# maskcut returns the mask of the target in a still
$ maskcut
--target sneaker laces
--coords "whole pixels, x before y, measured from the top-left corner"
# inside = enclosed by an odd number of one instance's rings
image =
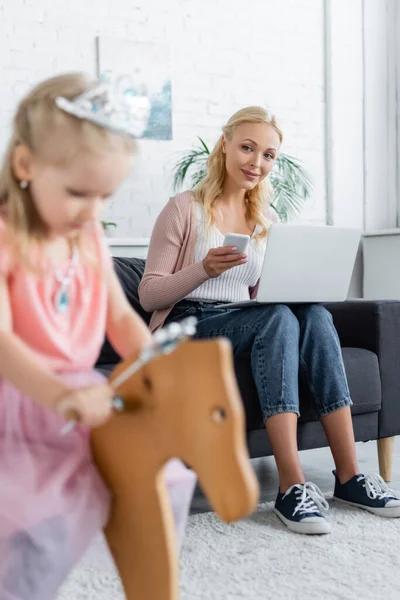
[[[380,475],[375,474],[373,475],[369,475],[367,476],[361,475],[357,478],[357,482],[364,481],[363,486],[366,490],[367,494],[370,499],[380,499],[389,498],[396,499],[397,497],[396,492],[388,487],[387,485]]]
[[[314,484],[310,482],[306,482],[305,484],[296,484],[288,489],[283,497],[284,498],[296,487],[295,493],[297,504],[293,513],[294,517],[298,511],[301,514],[314,513],[319,509],[329,511],[329,506],[320,489]]]

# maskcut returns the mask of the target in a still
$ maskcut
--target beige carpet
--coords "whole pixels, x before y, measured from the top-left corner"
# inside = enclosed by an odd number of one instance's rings
[[[272,503],[261,505],[250,519],[229,526],[224,524],[212,513],[193,515],[189,520],[181,557],[181,600],[400,600],[400,519],[383,519],[356,509],[332,503],[327,516],[333,527],[333,533],[327,536],[302,536],[288,532],[271,511]],[[99,538],[72,574],[59,595],[57,600],[124,600],[119,581],[102,539]]]

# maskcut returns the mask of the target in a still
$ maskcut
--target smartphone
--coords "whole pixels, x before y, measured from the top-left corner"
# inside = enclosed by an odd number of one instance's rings
[[[237,246],[235,253],[246,253],[246,251],[250,241],[250,236],[245,234],[231,233],[227,233],[223,242],[223,246]]]

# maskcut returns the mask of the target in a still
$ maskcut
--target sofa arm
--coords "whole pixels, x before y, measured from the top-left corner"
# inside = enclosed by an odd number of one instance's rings
[[[400,435],[400,301],[386,300],[379,301],[357,300],[349,300],[345,302],[326,304],[326,308],[332,313],[335,326],[338,332],[342,347],[350,347],[363,348],[374,352],[378,357],[381,377],[382,399],[382,408],[379,415],[379,437],[386,437]]]

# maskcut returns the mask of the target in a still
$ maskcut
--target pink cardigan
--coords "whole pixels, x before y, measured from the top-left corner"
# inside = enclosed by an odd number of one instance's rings
[[[151,238],[146,263],[145,271],[139,287],[139,298],[142,306],[148,312],[153,312],[150,324],[151,331],[155,331],[158,327],[162,326],[175,304],[184,298],[209,278],[203,266],[203,261],[194,262],[194,251],[197,237],[196,233],[197,229],[194,194],[190,191],[186,191],[171,198],[157,218]],[[270,208],[267,215],[271,221],[278,221],[277,214]],[[255,293],[257,287],[250,289],[251,298]]]

